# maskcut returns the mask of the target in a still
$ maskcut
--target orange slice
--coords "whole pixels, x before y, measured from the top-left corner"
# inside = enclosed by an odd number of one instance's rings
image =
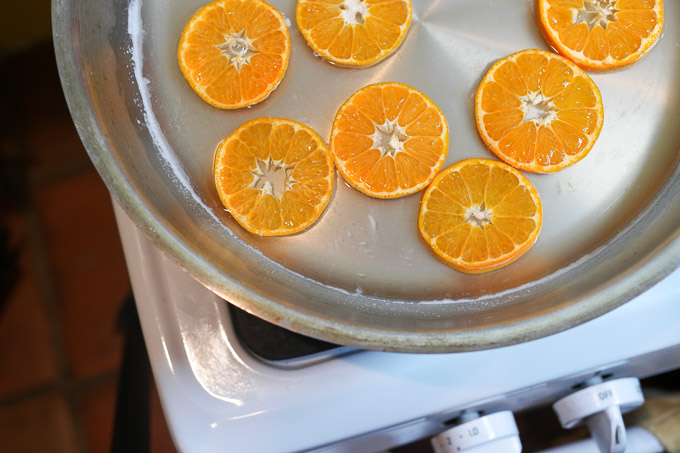
[[[594,70],[608,70],[625,66],[636,62],[650,50],[662,34],[664,17],[662,0],[537,0],[539,26],[548,43],[558,52],[585,69]]]
[[[298,0],[296,11],[296,19],[298,27],[309,45],[316,53],[331,62],[340,66],[361,67],[373,65],[386,57],[396,50],[403,40],[410,25],[412,14],[411,0]]]
[[[600,93],[596,85],[586,73],[572,62],[556,54],[539,50],[524,50],[502,59],[493,65],[482,80],[477,90],[475,108],[477,128],[484,142],[503,161],[522,170],[540,173],[555,172],[573,164],[585,157],[594,145],[603,125],[603,107]]]
[[[196,93],[213,106],[224,109],[235,109],[252,105],[264,100],[278,85],[286,72],[290,50],[290,36],[282,14],[263,0],[219,0],[208,4],[197,11],[187,24],[181,36],[178,51],[179,64],[183,74]]]
[[[447,122],[441,110],[426,96],[418,90],[400,83],[388,82],[366,86],[354,93],[346,100],[337,113],[331,131],[330,148],[337,167],[346,181],[353,187],[370,196],[380,198],[396,198],[414,193],[425,188],[444,164],[448,151],[449,135]]]
[[[480,159],[469,159],[458,163],[441,172],[423,194],[418,219],[419,233],[437,256],[457,270],[468,273],[479,273],[493,270],[508,265],[532,247],[540,232],[542,221],[542,208],[539,196],[535,188],[519,171],[499,161]]]
[[[312,225],[322,213],[332,194],[334,171],[330,152],[320,137],[311,128],[292,120],[276,118],[258,118],[242,124],[220,144],[216,152],[214,178],[220,199],[235,220],[248,231],[265,236],[275,236],[296,233]]]

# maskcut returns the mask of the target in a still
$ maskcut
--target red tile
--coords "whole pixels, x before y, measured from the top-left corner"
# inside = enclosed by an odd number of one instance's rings
[[[116,319],[123,299],[129,291],[130,285],[108,191],[96,172],[88,171],[62,182],[47,185],[37,190],[36,196],[38,208],[45,228],[45,245],[56,280],[55,291],[59,300],[69,364],[74,376],[80,378],[117,370],[121,359],[123,337],[116,329]]]
[[[0,409],[0,444],[3,452],[51,452],[70,453],[79,451],[77,439],[73,423],[69,413],[66,401],[58,393],[37,397]]]
[[[106,452],[110,451],[112,438],[115,415],[117,388],[117,383],[113,381],[98,386],[89,390],[83,395],[81,409],[81,420],[84,425],[88,445],[90,453]]]
[[[31,157],[30,173],[35,179],[40,180],[48,178],[52,175],[66,173],[77,164],[82,167],[91,166],[90,161],[64,103],[63,110],[58,110],[51,119],[38,119],[44,122],[39,126],[35,125],[32,120],[32,125],[24,125],[22,143],[26,151]]]
[[[0,398],[25,391],[55,381],[58,375],[58,370],[50,326],[46,312],[46,306],[41,297],[40,286],[31,257],[30,241],[25,219],[18,215],[7,216],[10,233],[10,246],[20,250],[18,262],[19,278],[3,308],[0,318],[0,363],[2,367],[0,374]]]
[[[22,147],[30,167],[31,173],[39,177],[67,169],[75,163],[82,164],[89,160],[76,131],[67,106],[58,74],[53,46],[49,40],[26,49],[5,59],[6,79],[12,88],[5,94],[14,115],[8,119],[16,124],[14,132]]]

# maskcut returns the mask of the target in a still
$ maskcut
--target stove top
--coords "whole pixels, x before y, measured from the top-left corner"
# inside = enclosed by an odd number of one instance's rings
[[[592,378],[645,377],[680,367],[680,269],[626,305],[594,320],[552,336],[512,346],[482,351],[451,354],[406,354],[356,350],[321,342],[272,326],[234,308],[194,280],[154,246],[116,206],[117,219],[149,354],[168,424],[179,451],[335,451],[372,452],[436,435],[466,411],[488,413],[549,405]]]
[[[294,368],[308,365],[356,351],[357,349],[316,339],[279,327],[225,302],[228,307],[235,334],[241,344],[249,353],[271,365],[286,368]]]

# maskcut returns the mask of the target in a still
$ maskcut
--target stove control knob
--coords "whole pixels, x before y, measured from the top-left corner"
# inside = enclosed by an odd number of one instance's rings
[[[638,407],[645,401],[637,378],[623,378],[604,382],[599,377],[586,383],[588,386],[557,401],[553,406],[562,426],[567,430],[584,424],[589,428],[591,435],[601,452],[606,453],[623,453],[626,449],[626,431],[622,416],[625,413]]]
[[[475,412],[471,417],[468,413],[462,420],[460,424],[432,438],[431,443],[436,453],[456,453],[460,452],[471,453],[520,453],[522,449],[518,430],[512,411],[503,411],[479,417]]]

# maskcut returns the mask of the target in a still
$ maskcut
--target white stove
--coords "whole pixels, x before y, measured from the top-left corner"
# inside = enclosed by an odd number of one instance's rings
[[[228,304],[193,279],[161,251],[116,207],[118,222],[138,310],[154,374],[169,427],[178,450],[186,452],[261,452],[324,451],[375,452],[435,435],[449,428],[451,420],[460,420],[470,413],[492,414],[552,404],[595,376],[609,380],[628,377],[642,378],[680,367],[680,269],[646,292],[612,312],[577,327],[549,337],[508,347],[468,353],[425,355],[330,349],[334,355],[272,363],[257,357],[245,348],[236,334]]]

